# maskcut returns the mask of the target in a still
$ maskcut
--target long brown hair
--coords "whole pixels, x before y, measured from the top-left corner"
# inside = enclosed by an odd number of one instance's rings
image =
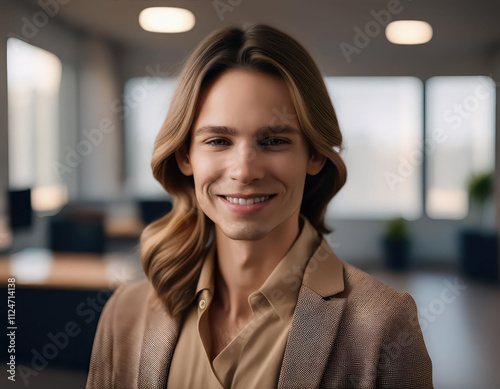
[[[173,198],[173,208],[169,213],[145,227],[140,239],[142,266],[155,291],[153,301],[162,303],[170,315],[184,314],[195,299],[195,291],[204,258],[215,243],[211,236],[214,232],[214,224],[203,212],[196,201],[193,176],[184,176],[176,163],[175,150],[189,151],[191,127],[195,121],[201,95],[210,80],[225,71],[236,68],[256,70],[281,77],[285,82],[291,95],[302,131],[311,152],[319,153],[326,156],[326,162],[320,172],[314,176],[307,174],[300,211],[321,234],[328,234],[332,232],[325,224],[324,219],[328,203],[345,183],[347,176],[346,168],[339,154],[343,150],[342,137],[335,112],[319,69],[306,49],[290,36],[270,26],[259,24],[240,28],[231,26],[216,30],[202,41],[189,57],[182,71],[165,121],[155,141],[151,165],[154,177]]]

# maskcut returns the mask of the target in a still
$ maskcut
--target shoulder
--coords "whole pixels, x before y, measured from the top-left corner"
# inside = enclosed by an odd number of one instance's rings
[[[362,335],[368,339],[375,340],[383,355],[394,359],[394,349],[400,351],[404,349],[409,359],[413,355],[417,355],[422,364],[427,364],[425,370],[430,369],[431,363],[427,352],[419,322],[417,306],[412,296],[407,292],[400,292],[361,270],[344,262],[344,271],[345,289],[342,293],[346,300],[346,318],[351,324],[349,330]]]
[[[118,305],[123,304],[124,300],[127,300],[128,304],[139,304],[143,302],[143,299],[147,298],[150,293],[152,289],[152,286],[148,279],[142,279],[131,282],[128,282],[120,285],[114,292],[106,304],[114,305]]]
[[[409,300],[414,301],[408,292],[401,292],[386,284],[373,276],[354,266],[342,261],[344,269],[344,284],[345,288],[343,293],[350,299],[355,299],[357,303],[367,304],[373,306],[381,306],[389,304],[403,304]]]
[[[144,330],[146,322],[147,300],[153,288],[149,281],[145,279],[120,285],[106,302],[100,316],[94,339],[89,367],[89,372],[86,388],[110,387],[114,385],[115,380],[126,379],[135,380],[135,367],[138,366]],[[120,378],[115,377],[117,373]]]
[[[103,311],[116,310],[122,308],[125,306],[130,307],[139,306],[143,304],[145,299],[147,299],[152,290],[152,286],[147,278],[135,281],[125,283],[118,286],[106,303]]]
[[[416,311],[416,305],[414,300],[408,292],[400,292],[369,274],[354,266],[342,261],[344,270],[344,284],[345,288],[341,295],[347,298],[347,304],[360,310],[366,310],[375,315],[379,315],[383,316],[389,314],[393,315],[398,312],[402,312],[407,313],[415,308]]]
[[[147,304],[147,301],[153,289],[152,284],[146,279],[121,284],[121,285],[116,289],[106,303],[101,313],[98,326],[107,333],[119,334],[128,331],[133,328],[140,328],[141,321],[144,321]]]
[[[361,270],[353,266],[343,262],[344,271],[345,289],[337,296],[346,298],[346,304],[343,319],[346,324],[343,329],[343,348],[351,350],[358,350],[368,355],[372,353],[376,356],[377,365],[371,367],[376,370],[377,387],[386,388],[395,387],[395,382],[399,388],[432,388],[432,362],[428,353],[418,319],[418,311],[414,300],[408,292],[400,292]]]

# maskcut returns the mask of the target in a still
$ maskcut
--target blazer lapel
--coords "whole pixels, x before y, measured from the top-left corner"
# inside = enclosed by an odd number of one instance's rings
[[[169,316],[164,309],[156,307],[147,310],[145,330],[142,344],[138,378],[138,389],[162,389],[166,388],[167,377],[174,351],[180,332],[182,321],[181,316],[173,317]]]
[[[343,265],[333,252],[324,237],[321,244],[312,255],[305,270],[285,348],[278,384],[278,389],[293,388],[319,388],[339,326],[346,303],[346,298],[339,297],[328,299],[344,290]]]

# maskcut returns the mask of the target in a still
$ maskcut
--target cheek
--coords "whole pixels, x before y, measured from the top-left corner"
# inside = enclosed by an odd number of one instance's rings
[[[193,173],[195,183],[196,191],[202,196],[209,193],[211,185],[217,180],[220,175],[221,163],[219,163],[213,158],[205,158],[204,159],[202,155],[198,155],[196,158],[192,159]]]
[[[272,165],[272,169],[273,175],[287,186],[289,190],[293,190],[298,187],[301,189],[302,188],[304,184],[306,175],[306,170],[305,161],[302,161],[301,158],[288,158],[281,160],[275,160]],[[300,194],[302,192],[300,189]]]

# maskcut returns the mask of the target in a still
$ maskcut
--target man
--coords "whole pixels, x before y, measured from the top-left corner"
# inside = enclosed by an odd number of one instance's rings
[[[270,27],[257,25],[246,30],[224,29],[206,39],[188,61],[166,121],[156,141],[152,164],[155,177],[175,196],[173,212],[148,227],[142,237],[143,263],[148,279],[120,287],[106,305],[101,316],[94,345],[87,387],[168,388],[376,388],[432,388],[432,368],[418,323],[415,304],[409,293],[400,293],[336,257],[321,232],[326,205],[346,180],[332,146],[340,146],[341,138],[333,110],[317,68],[291,38]],[[279,60],[283,74],[256,64],[265,54],[270,64]],[[181,201],[194,201],[187,210]],[[314,92],[315,102],[303,97]],[[206,242],[206,232],[211,231],[211,241]],[[255,48],[251,53],[242,50],[247,47]],[[198,90],[197,98],[189,93]]]

